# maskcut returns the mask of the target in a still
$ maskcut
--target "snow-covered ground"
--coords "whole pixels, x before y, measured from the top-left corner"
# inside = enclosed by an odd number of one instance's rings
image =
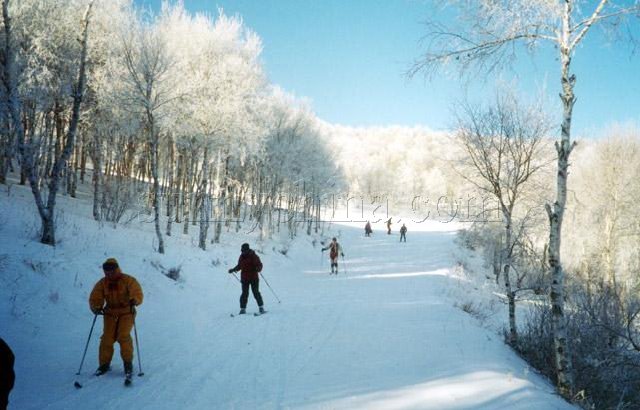
[[[152,224],[133,223],[129,228],[101,226],[91,220],[88,202],[64,198],[60,199],[59,244],[54,249],[35,242],[38,226],[29,191],[15,185],[9,194],[3,185],[0,189],[0,334],[15,351],[17,381],[9,400],[11,409],[269,409],[292,408],[327,409],[499,409],[573,409],[553,393],[553,388],[504,345],[500,337],[459,308],[462,294],[475,294],[456,266],[453,226],[434,222],[409,230],[408,243],[399,244],[397,234],[388,236],[378,224],[372,238],[363,238],[361,227],[333,224],[330,236],[339,236],[346,256],[339,275],[330,277],[326,251],[323,255],[317,242],[305,235],[292,244],[285,257],[279,251],[283,244],[276,240],[257,245],[250,234],[224,233],[222,245],[212,245],[205,253],[194,246],[195,239],[177,234],[167,240],[167,255],[159,255],[152,250]],[[89,376],[97,365],[97,348],[101,325],[98,321],[81,376],[75,376],[93,317],[88,308],[87,297],[94,283],[102,276],[100,264],[108,257],[117,257],[123,270],[138,278],[146,294],[137,319],[144,377],[135,377],[133,388],[122,387],[122,367],[116,346],[112,372],[98,379]],[[236,263],[241,242],[248,241],[258,250],[265,266],[263,273],[283,303],[278,303],[264,281],[260,285],[268,315],[229,317],[238,310],[239,283],[226,270]],[[163,276],[158,267],[181,267],[181,278],[177,283]],[[85,386],[77,391],[72,385],[78,379]],[[251,296],[248,311],[258,310]]]

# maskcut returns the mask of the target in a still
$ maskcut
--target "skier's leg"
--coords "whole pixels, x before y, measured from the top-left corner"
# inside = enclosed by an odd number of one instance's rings
[[[131,337],[131,332],[133,325],[134,318],[133,314],[126,314],[118,317],[117,332],[117,340],[120,346],[120,354],[123,362],[128,363],[132,363],[133,359],[134,349],[133,345],[133,341]]]
[[[103,316],[104,323],[103,334],[101,338],[99,349],[99,366],[107,365],[111,362],[114,350],[113,345],[116,339],[117,321],[115,317],[108,315]]]
[[[257,279],[250,282],[251,288],[251,290],[256,301],[259,307],[263,307],[263,300],[261,295],[259,291],[259,279]]]
[[[245,309],[247,304],[248,299],[248,295],[250,284],[249,282],[242,281],[242,293],[240,297],[240,305],[241,309]]]

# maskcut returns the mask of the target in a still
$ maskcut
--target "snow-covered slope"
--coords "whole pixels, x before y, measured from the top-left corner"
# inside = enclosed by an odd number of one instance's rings
[[[0,187],[0,334],[15,351],[17,382],[10,398],[10,409],[268,409],[291,408],[332,409],[467,409],[471,408],[548,409],[573,408],[553,394],[553,387],[532,372],[497,336],[454,305],[465,284],[454,273],[454,232],[446,225],[436,223],[419,231],[410,229],[407,244],[398,244],[398,236],[375,231],[372,238],[363,238],[360,228],[333,225],[332,233],[343,243],[346,256],[339,275],[330,277],[327,256],[305,236],[292,245],[285,257],[277,251],[282,246],[276,241],[256,245],[251,235],[228,233],[223,236],[225,243],[205,252],[193,246],[191,238],[178,234],[168,240],[166,256],[153,252],[151,224],[134,223],[128,228],[101,227],[91,220],[87,203],[61,197],[59,244],[53,248],[36,243],[37,227],[29,191],[15,185],[8,196],[6,187]],[[146,295],[137,320],[144,377],[135,377],[133,388],[122,387],[122,367],[116,346],[114,371],[98,379],[88,376],[97,367],[97,345],[102,323],[97,324],[81,376],[75,376],[92,320],[86,300],[93,284],[101,277],[100,263],[109,256],[118,258],[123,270],[139,278]],[[236,263],[240,244],[248,240],[259,252],[265,266],[263,273],[283,303],[279,304],[264,282],[260,285],[268,315],[229,317],[238,310],[239,283],[225,271]],[[162,275],[156,266],[181,267],[181,281],[175,282]],[[72,386],[76,379],[85,385],[81,390]],[[258,310],[250,296],[249,311]]]

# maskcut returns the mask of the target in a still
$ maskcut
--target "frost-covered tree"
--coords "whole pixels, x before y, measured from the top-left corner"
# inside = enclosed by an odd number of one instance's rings
[[[55,206],[62,174],[73,152],[80,119],[80,112],[86,86],[86,67],[90,18],[93,1],[85,2],[86,9],[83,16],[80,27],[74,28],[70,25],[63,29],[64,34],[75,33],[80,29],[78,57],[75,61],[75,81],[73,75],[62,70],[52,72],[54,83],[60,85],[65,81],[71,88],[72,105],[68,126],[65,133],[58,125],[60,144],[56,146],[55,154],[51,159],[51,167],[47,185],[46,201],[41,188],[38,163],[38,151],[41,147],[41,137],[35,128],[34,118],[23,122],[22,116],[25,101],[18,96],[18,80],[22,77],[26,87],[38,88],[29,81],[43,81],[39,78],[35,78],[28,70],[36,68],[33,64],[18,68],[17,58],[18,52],[14,37],[8,1],[3,1],[3,20],[5,37],[4,62],[4,75],[5,89],[12,127],[16,135],[23,172],[28,178],[42,223],[41,242],[50,245],[55,245]],[[75,11],[75,8],[65,8],[61,6],[53,9],[62,15],[61,11]],[[36,94],[32,102],[38,105],[43,95]],[[54,95],[54,110],[58,108],[55,92]],[[54,47],[47,49],[45,44],[45,50],[53,51]],[[60,61],[69,64],[65,58]],[[81,4],[71,4],[77,8]],[[49,65],[56,62],[48,60]],[[64,141],[60,135],[64,132]],[[32,54],[28,58],[35,58]]]
[[[547,207],[550,226],[549,243],[549,263],[552,275],[551,301],[558,388],[561,394],[568,399],[573,398],[573,375],[564,318],[564,272],[560,255],[562,227],[567,198],[567,181],[570,155],[575,143],[571,139],[571,122],[576,99],[574,92],[576,77],[571,68],[572,59],[592,27],[610,22],[614,28],[619,27],[626,17],[636,14],[640,11],[640,4],[637,0],[627,1],[599,0],[595,3],[577,0],[443,0],[444,4],[454,6],[459,13],[451,26],[437,22],[429,22],[425,38],[427,49],[411,68],[409,74],[414,75],[421,72],[431,74],[445,65],[454,64],[464,71],[477,67],[484,72],[496,70],[511,63],[518,52],[525,49],[532,51],[542,44],[549,44],[556,50],[560,68],[562,115],[561,135],[556,145],[557,157],[557,189],[555,202]]]
[[[514,226],[516,207],[521,205],[533,183],[535,175],[549,163],[544,156],[544,139],[550,130],[549,123],[539,106],[525,107],[521,105],[513,94],[498,95],[494,104],[486,108],[465,104],[458,114],[457,140],[466,156],[462,161],[462,173],[465,178],[482,191],[494,197],[497,202],[502,219],[504,233],[501,252],[502,272],[509,308],[509,343],[515,345],[517,341],[516,308],[516,294],[511,272],[513,268],[514,252],[522,232]]]
[[[266,83],[259,57],[262,49],[260,38],[245,26],[239,17],[227,17],[222,11],[215,21],[206,15],[189,15],[181,5],[165,8],[157,24],[174,62],[170,72],[181,97],[173,102],[172,114],[165,122],[170,123],[178,142],[187,140],[198,145],[201,153],[201,176],[198,186],[198,196],[200,220],[199,246],[205,250],[210,217],[213,211],[216,229],[213,242],[219,241],[224,217],[223,213],[229,187],[229,165],[232,158],[243,158],[258,151],[260,131],[256,125],[256,113],[252,111],[258,97]],[[213,196],[218,198],[212,203]]]
[[[306,223],[307,234],[311,234],[315,217],[317,232],[319,216],[319,204],[323,195],[335,192],[341,187],[341,178],[335,155],[329,148],[326,142],[328,137],[322,133],[322,128],[305,100],[298,100],[276,87],[264,109],[266,113],[265,124],[267,131],[264,141],[263,152],[258,164],[258,168],[270,170],[269,174],[264,174],[262,183],[266,196],[261,215],[265,214],[269,217],[269,221],[260,220],[261,234],[270,235],[274,228],[270,210],[284,207],[280,203],[283,199],[287,199],[287,216],[282,216],[278,210],[278,229],[281,222],[281,216],[286,219],[290,237],[295,237],[299,225]],[[299,205],[302,211],[302,216],[295,215]]]
[[[588,280],[594,283],[603,281],[613,288],[625,288],[632,289],[640,280],[637,273],[640,266],[640,254],[637,246],[640,238],[640,210],[637,205],[640,195],[640,185],[636,181],[640,171],[640,130],[631,126],[615,126],[605,131],[606,138],[587,144],[576,156],[577,163],[574,170],[575,180],[575,195],[568,201],[571,211],[567,227],[569,240],[575,245],[566,249],[573,269],[586,271],[593,276]],[[585,269],[587,265],[591,265],[594,269]]]
[[[149,149],[150,168],[152,180],[152,204],[154,216],[154,225],[158,243],[158,253],[164,253],[164,241],[160,225],[160,207],[161,199],[159,165],[161,122],[167,111],[169,104],[175,97],[174,88],[170,80],[169,72],[173,63],[167,51],[167,45],[158,34],[155,27],[139,22],[123,40],[123,57],[126,70],[123,99],[128,106],[142,116]]]
[[[462,195],[464,183],[449,164],[461,155],[450,135],[423,127],[403,127],[399,126],[356,128],[323,123],[321,126],[323,135],[327,135],[331,141],[329,147],[334,153],[336,160],[349,181],[349,190],[352,195],[379,203],[387,200],[394,208],[409,211],[416,206],[416,201],[425,204],[422,208],[435,206],[440,198],[449,199]],[[422,220],[428,213],[426,209],[416,210],[415,220]],[[430,217],[438,217],[433,208],[430,212]]]

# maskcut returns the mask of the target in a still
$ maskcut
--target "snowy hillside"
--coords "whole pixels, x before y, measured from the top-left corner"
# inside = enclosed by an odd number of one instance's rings
[[[333,225],[331,234],[340,237],[346,255],[339,276],[328,276],[328,262],[309,237],[303,236],[282,256],[279,242],[256,244],[251,235],[228,233],[224,244],[203,252],[191,243],[191,238],[178,235],[167,239],[167,255],[160,255],[151,250],[152,224],[134,223],[127,228],[100,227],[90,219],[90,209],[84,201],[60,198],[59,244],[54,248],[37,243],[37,223],[29,190],[13,185],[9,194],[3,185],[0,192],[0,334],[15,351],[17,381],[10,398],[10,409],[103,409],[126,408],[149,409],[268,409],[291,408],[332,409],[466,409],[470,408],[549,409],[573,408],[553,394],[553,388],[534,373],[494,334],[454,305],[467,284],[455,273],[454,232],[449,225],[434,223],[421,231],[410,228],[406,245],[374,226],[373,238],[363,238],[360,227]],[[98,379],[89,375],[97,366],[97,347],[102,325],[98,321],[81,376],[75,376],[92,320],[87,302],[88,292],[101,275],[100,263],[110,256],[117,257],[124,271],[138,277],[146,295],[137,320],[144,377],[135,377],[133,387],[122,387],[122,367],[116,346],[112,372]],[[283,303],[279,304],[263,280],[261,288],[268,314],[260,316],[229,317],[238,310],[239,283],[225,271],[236,263],[241,242],[251,241],[265,264],[264,275]],[[178,283],[162,275],[160,268],[182,267]],[[255,301],[250,297],[248,311],[256,311]],[[72,385],[77,379],[85,386],[78,390]]]

